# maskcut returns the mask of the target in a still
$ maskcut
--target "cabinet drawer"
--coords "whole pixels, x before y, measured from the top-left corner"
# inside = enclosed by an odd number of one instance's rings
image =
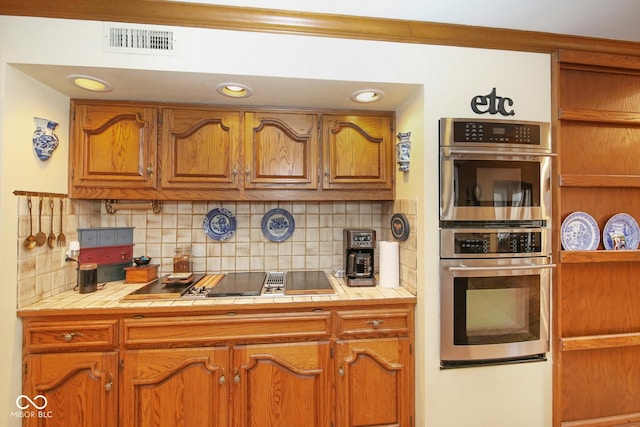
[[[117,319],[110,320],[84,321],[68,321],[52,322],[36,321],[27,323],[25,329],[25,345],[29,353],[56,351],[68,351],[89,349],[94,350],[109,350],[117,348]]]
[[[110,246],[129,245],[133,244],[133,227],[101,227],[97,228],[82,228],[78,229],[79,239],[81,248],[86,248]]]
[[[127,227],[123,228],[115,228],[115,245],[129,245],[133,244],[133,227]]]
[[[98,229],[78,229],[79,239],[81,248],[86,248],[95,247],[99,246],[99,233]]]
[[[125,268],[131,267],[131,261],[127,261],[127,262],[115,264],[109,264],[99,265],[97,269],[97,281],[98,283],[114,281],[119,280],[124,280],[126,277],[126,273]]]
[[[413,319],[412,313],[410,309],[390,309],[386,310],[338,311],[336,324],[337,332],[337,336],[342,339],[347,338],[369,337],[376,336],[409,336]]]
[[[330,312],[321,312],[317,313],[299,313],[248,315],[232,315],[129,319],[124,319],[124,342],[126,347],[131,348],[158,347],[180,347],[213,344],[224,342],[249,342],[253,343],[283,341],[304,341],[326,339],[330,338]]]
[[[127,262],[131,262],[133,255],[133,245],[123,245],[121,246],[100,247],[86,248],[81,248],[78,260],[81,264],[86,263],[95,263],[99,265],[108,264],[113,264]]]

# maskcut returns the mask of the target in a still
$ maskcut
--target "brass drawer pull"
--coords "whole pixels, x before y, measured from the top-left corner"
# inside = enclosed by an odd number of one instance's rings
[[[378,329],[384,322],[384,320],[371,320],[366,322],[367,324],[371,324],[372,325],[374,329]]]
[[[80,337],[84,335],[82,333],[68,332],[70,333],[62,334],[61,336],[66,342],[70,342],[76,337]]]

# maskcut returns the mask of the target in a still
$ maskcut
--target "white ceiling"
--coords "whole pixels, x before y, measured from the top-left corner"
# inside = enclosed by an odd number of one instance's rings
[[[71,98],[80,98],[196,103],[224,105],[249,105],[256,106],[343,109],[352,109],[395,110],[415,92],[419,85],[391,83],[280,78],[257,76],[235,76],[216,74],[194,73],[107,68],[84,67],[32,64],[13,64],[13,66],[59,92]],[[67,80],[67,76],[73,74],[97,76],[114,86],[111,92],[98,94],[76,87]],[[253,95],[245,99],[234,99],[222,96],[213,89],[221,82],[239,82],[254,89]],[[353,91],[374,88],[384,92],[383,100],[370,104],[357,104],[350,99]]]
[[[290,106],[316,108],[395,110],[416,90],[416,86],[373,82],[347,82],[273,78],[254,76],[234,76],[211,74],[187,73],[86,68],[40,65],[14,65],[20,70],[71,98],[98,97],[93,94],[70,85],[65,78],[68,74],[82,74],[95,75],[110,82],[114,87],[114,91],[98,96],[104,99],[133,99],[138,100],[268,106]],[[640,0],[397,0],[393,2],[386,0],[279,0],[275,2],[263,0],[186,0],[202,3],[302,11],[390,18],[525,30],[624,40],[640,42]],[[254,95],[246,100],[231,100],[211,91],[219,82],[240,81],[255,89]],[[355,104],[350,99],[351,92],[368,87],[384,90],[385,96],[382,101],[366,105]]]

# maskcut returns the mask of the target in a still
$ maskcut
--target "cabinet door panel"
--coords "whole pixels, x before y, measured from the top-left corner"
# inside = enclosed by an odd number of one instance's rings
[[[162,188],[231,189],[238,188],[238,179],[240,136],[240,114],[236,112],[192,109],[163,109],[163,137],[161,141],[162,165]]]
[[[46,406],[40,410],[31,405],[22,412],[26,414],[23,419],[25,427],[37,426],[42,427],[66,427],[70,426],[81,427],[110,426],[117,425],[117,377],[117,352],[105,353],[58,353],[26,356],[27,373],[25,377],[24,392],[34,403],[41,405],[45,403],[44,399],[35,397],[41,395],[46,398]]]
[[[228,386],[227,373],[229,349],[225,347],[209,348],[125,351],[123,379],[123,400],[125,404],[121,406],[121,415],[120,426],[151,427],[227,427],[228,399]]]
[[[389,339],[375,339],[339,341],[337,347],[338,376],[336,381],[337,405],[337,426],[409,426],[412,412],[413,396],[411,387],[412,367],[408,338],[391,338]]]
[[[245,118],[245,188],[282,188],[313,189],[317,188],[318,147],[317,128],[317,115],[311,114],[277,113],[259,112],[261,113],[246,113]]]
[[[323,185],[323,189],[388,189],[392,188],[393,174],[392,164],[393,146],[390,116],[354,116],[331,115],[323,117],[323,136],[325,180]]]
[[[83,187],[112,188],[141,188],[152,189],[156,187],[155,171],[156,147],[156,126],[157,114],[155,108],[131,105],[86,105],[80,104],[75,106],[74,130],[72,137],[74,141],[71,156],[72,182],[74,186]]]
[[[329,343],[310,342],[282,344],[238,346],[234,348],[233,357],[234,381],[232,394],[234,418],[231,425],[247,427],[290,426],[329,426],[331,421],[331,392],[328,379]]]

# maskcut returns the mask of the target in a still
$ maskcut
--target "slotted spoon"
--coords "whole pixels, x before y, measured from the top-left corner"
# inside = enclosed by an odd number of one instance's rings
[[[60,233],[58,236],[57,241],[57,245],[58,247],[62,247],[66,246],[66,237],[63,232],[63,199],[60,199]]]
[[[39,211],[38,220],[39,230],[37,234],[35,235],[36,241],[36,246],[43,246],[46,242],[47,238],[46,234],[42,231],[42,217],[43,199],[44,198],[40,197],[39,202]]]

